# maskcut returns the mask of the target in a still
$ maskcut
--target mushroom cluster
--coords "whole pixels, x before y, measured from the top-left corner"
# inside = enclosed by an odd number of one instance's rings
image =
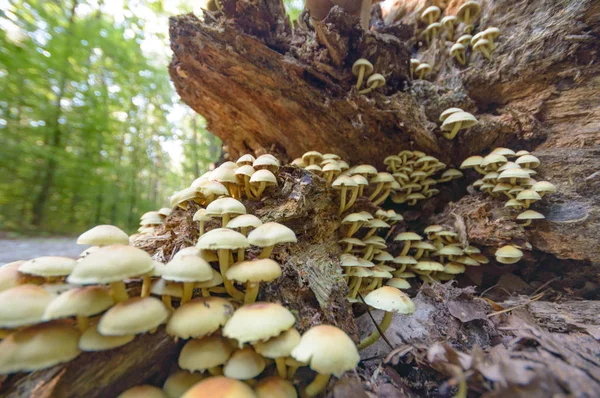
[[[169,216],[171,212],[171,208],[162,208],[157,211],[149,211],[143,214],[140,219],[140,226],[138,229],[138,234],[132,235],[131,239],[135,240],[138,236],[143,235],[153,235],[155,231],[155,227],[162,225],[165,219]]]
[[[367,59],[361,58],[356,61],[353,65],[352,70],[353,75],[357,76],[357,80],[356,89],[358,90],[358,94],[366,94],[378,88],[385,86],[386,83],[385,78],[382,74],[378,73],[371,74],[374,70],[373,66]],[[361,90],[362,84],[365,77],[368,77],[366,83],[367,88]]]
[[[516,152],[508,148],[498,147],[486,156],[470,156],[461,163],[460,169],[473,169],[483,176],[472,183],[473,187],[494,197],[506,199],[505,207],[520,211],[516,218],[525,227],[531,225],[532,221],[546,218],[542,214],[529,208],[534,203],[542,199],[544,195],[556,193],[556,187],[548,181],[538,181],[531,177],[537,174],[536,170],[540,165],[539,159],[527,151],[523,150]]]

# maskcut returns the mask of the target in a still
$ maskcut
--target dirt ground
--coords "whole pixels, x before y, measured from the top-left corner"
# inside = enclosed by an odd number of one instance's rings
[[[30,238],[8,239],[0,239],[0,264],[6,263],[19,260],[26,260],[41,256],[54,255],[58,256],[77,257],[86,247],[76,245],[76,238],[54,237],[56,238]]]

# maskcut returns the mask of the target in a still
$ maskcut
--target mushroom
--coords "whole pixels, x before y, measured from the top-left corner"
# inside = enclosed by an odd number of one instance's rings
[[[412,58],[410,60],[410,71],[411,79],[413,79],[414,78],[415,70],[421,63],[418,59]]]
[[[364,299],[365,303],[374,308],[385,311],[385,314],[380,324],[378,329],[374,330],[370,335],[362,340],[357,348],[361,350],[371,345],[377,341],[381,335],[379,331],[385,332],[391,323],[394,312],[407,315],[415,312],[416,308],[414,302],[404,293],[398,289],[388,286],[384,286],[369,293]]]
[[[488,40],[490,49],[490,51],[494,51],[496,47],[494,40],[498,38],[500,33],[499,29],[495,27],[491,27],[486,29],[486,30],[482,32],[482,37],[487,40]]]
[[[268,170],[258,170],[250,177],[251,191],[255,198],[260,199],[264,191],[268,187],[273,186],[277,186],[277,180],[274,174]]]
[[[209,221],[213,218],[209,216],[206,213],[206,209],[200,209],[194,214],[193,219],[193,221],[198,221],[199,223],[199,237],[203,235],[205,231],[204,230],[204,223]]]
[[[332,187],[337,190],[341,190],[340,199],[340,206],[338,210],[338,215],[349,209],[356,199],[358,195],[359,191],[359,187],[357,183],[349,176],[341,175],[333,182]],[[349,199],[347,205],[347,192],[349,188],[351,195]]]
[[[210,377],[198,383],[186,392],[181,398],[214,398],[219,397],[252,398],[256,398],[256,395],[250,387],[245,383],[238,380],[228,378],[220,376],[221,377]]]
[[[270,171],[274,175],[279,171],[280,164],[277,158],[270,154],[266,154],[260,156],[256,158],[252,165],[256,171],[262,170],[266,170]]]
[[[507,245],[498,249],[495,253],[496,260],[500,263],[505,264],[513,264],[519,261],[523,257],[523,252],[517,248],[511,245]]]
[[[297,398],[297,393],[295,388],[291,382],[285,380],[286,376],[285,375],[280,377],[274,376],[267,377],[262,379],[256,384],[254,388],[257,398]]]
[[[216,376],[222,374],[221,366],[225,364],[233,352],[233,348],[228,340],[221,336],[215,335],[196,339],[189,340],[182,348],[178,359],[178,364],[180,368],[193,372],[199,371],[203,372],[207,370],[211,375]],[[210,378],[200,383],[196,384],[197,387]],[[192,397],[197,397],[200,395],[189,395]],[[186,393],[187,394],[195,388],[193,388]],[[205,395],[208,397],[213,395]]]
[[[489,41],[485,39],[481,38],[473,45],[473,50],[481,52],[490,62],[491,60],[491,56],[488,49],[489,45]]]
[[[164,391],[157,387],[149,385],[139,385],[128,389],[117,396],[117,398],[168,398]]]
[[[204,197],[203,204],[208,205],[212,202],[219,197],[228,195],[228,190],[224,185],[219,182],[214,181],[214,182],[208,181],[204,182],[202,186],[198,188],[201,192],[201,193]]]
[[[293,327],[279,335],[263,342],[258,342],[253,345],[256,352],[264,357],[274,359],[275,361],[278,374],[283,379],[287,378],[286,360],[290,356],[293,349],[299,344],[301,337],[297,330]]]
[[[323,155],[319,152],[315,151],[310,151],[303,154],[302,158],[303,162],[307,165],[319,164],[323,159]]]
[[[21,274],[35,278],[41,278],[47,283],[51,283],[59,281],[70,274],[77,263],[77,261],[71,258],[55,256],[42,256],[22,263],[18,269]],[[29,277],[25,277],[25,281],[28,281]]]
[[[471,42],[473,36],[468,34],[466,34],[459,37],[456,42],[463,45],[465,47],[465,51],[469,46]]]
[[[182,305],[191,300],[195,283],[200,282],[208,281],[212,279],[212,269],[209,263],[199,256],[193,255],[183,255],[179,256],[174,256],[172,260],[168,263],[162,271],[162,278],[168,281],[175,282],[179,282],[183,284],[183,288],[181,302]]]
[[[390,279],[386,282],[386,286],[389,286],[397,289],[401,289],[405,290],[406,289],[410,289],[411,287],[410,283],[403,278],[402,278],[395,277]]]
[[[435,38],[442,27],[441,23],[437,22],[433,22],[435,23],[432,23],[428,26],[427,27],[424,32],[426,39],[428,45],[429,45],[431,41]]]
[[[376,218],[376,219],[367,220],[364,226],[368,227],[370,229],[364,237],[363,239],[367,238],[375,234],[377,230],[377,229],[382,228],[386,229],[390,228],[390,225],[384,221]]]
[[[467,129],[477,124],[477,120],[472,114],[465,112],[457,112],[452,114],[445,119],[441,127],[442,131],[450,131],[447,133],[443,133],[444,137],[450,140],[455,138],[459,130],[463,129]]]
[[[535,191],[530,189],[526,189],[518,193],[516,199],[522,203],[526,209],[534,202],[540,200],[541,200],[541,196]]]
[[[209,204],[206,208],[205,215],[211,217],[221,217],[222,221],[221,225],[224,227],[230,221],[231,217],[234,217],[238,215],[245,214],[247,213],[245,206],[239,201],[233,198],[227,197],[223,197],[215,200]],[[201,236],[199,239],[203,238]]]
[[[0,292],[0,334],[3,328],[10,329],[36,324],[42,321],[45,309],[54,297],[42,287],[36,285],[26,284],[22,284]]]
[[[421,15],[420,19],[425,22],[429,25],[437,21],[441,13],[441,11],[439,7],[435,6],[431,6],[427,8],[426,8],[424,12]]]
[[[173,310],[172,301],[172,297],[176,297],[181,298],[183,295],[183,285],[177,282],[168,282],[162,278],[157,280],[152,284],[150,292],[153,295],[160,296],[163,303],[168,309]]]
[[[88,352],[94,352],[110,350],[127,344],[135,339],[135,335],[134,334],[118,336],[105,336],[99,333],[97,329],[97,322],[88,327],[79,339],[78,347],[81,351]]]
[[[205,379],[206,378],[203,374],[199,373],[193,373],[186,370],[179,370],[174,373],[170,374],[163,384],[163,389],[166,394],[168,398],[179,398],[188,390],[197,383]],[[251,156],[249,155],[243,155],[246,156]]]
[[[539,194],[541,198],[542,197],[546,194],[554,193],[557,192],[556,187],[552,184],[550,182],[544,181],[540,181],[535,183],[534,183],[531,188],[533,190]]]
[[[343,253],[350,253],[352,250],[354,246],[361,247],[365,247],[366,245],[359,239],[346,237],[338,241],[338,243],[346,244],[346,248],[344,250],[343,248]]]
[[[105,287],[99,286],[89,286],[69,290],[61,294],[49,303],[44,312],[42,319],[47,321],[71,317],[76,317],[78,329],[83,333],[87,328],[89,324],[89,317],[103,312],[112,306],[114,302],[109,292]]]
[[[255,352],[252,347],[248,346],[243,348],[235,350],[223,368],[223,372],[225,376],[233,379],[250,381],[259,375],[266,368],[266,363],[263,357]]]
[[[518,165],[524,169],[532,169],[537,168],[540,164],[540,162],[538,158],[532,155],[527,154],[529,155],[524,155],[517,158],[515,162]]]
[[[105,246],[115,244],[127,245],[130,242],[127,234],[116,226],[108,225],[99,225],[80,235],[77,240],[77,245],[84,245]]]
[[[322,169],[319,165],[313,164],[314,165],[309,165],[305,167],[305,170],[309,171],[314,174],[320,177],[322,176]]]
[[[256,160],[255,157],[250,154],[244,154],[246,155],[242,155],[236,162],[236,166],[237,164],[238,168],[246,165],[252,166],[253,162]]]
[[[378,88],[385,86],[386,82],[385,78],[382,74],[376,73],[368,77],[366,85],[368,86],[367,88],[360,91],[359,90],[359,94],[366,94]]]
[[[375,202],[379,202],[379,203],[383,202],[390,192],[390,184],[395,181],[394,177],[390,173],[384,172],[380,172],[370,180],[370,184],[377,184],[376,187],[369,197],[369,200]],[[383,200],[379,199],[376,201],[375,199],[382,189],[385,189],[384,193],[380,196],[384,199]]]
[[[522,221],[526,221],[520,225],[524,226],[528,226],[531,224],[532,220],[538,219],[542,219],[546,218],[540,213],[532,210],[527,210],[517,215],[517,220]]]
[[[250,165],[244,165],[239,167],[239,168],[235,170],[235,174],[238,180],[238,184],[244,186],[244,192],[249,200],[254,200],[255,198],[251,190],[250,179],[255,172],[255,169]]]
[[[480,11],[480,6],[478,2],[474,1],[467,1],[459,8],[456,14],[457,18],[461,21],[465,22],[466,25],[465,30],[466,33],[470,33],[474,27],[471,23],[472,19],[473,20],[479,15]]]
[[[424,79],[425,75],[431,72],[432,68],[428,63],[421,63],[420,65],[415,68],[415,72],[418,76],[419,79]]]
[[[247,304],[235,311],[233,315],[225,325],[222,330],[223,336],[236,340],[240,347],[247,343],[253,344],[260,341],[265,341],[291,328],[295,322],[295,317],[290,311],[281,305],[276,303],[257,302],[252,304]]]
[[[451,57],[455,58],[461,65],[465,65],[466,63],[466,51],[465,46],[459,43],[455,43],[451,48],[450,53]]]
[[[341,173],[341,169],[337,163],[337,162],[333,161],[333,162],[328,163],[323,166],[322,169],[323,174],[326,180],[328,185],[331,185],[334,179]]]
[[[13,262],[9,263],[0,266],[0,292],[4,291],[17,286],[21,283],[21,275],[18,270],[21,265],[26,261],[23,260]]]
[[[268,258],[264,258],[251,261],[244,261],[233,264],[226,272],[227,279],[233,280],[237,282],[246,283],[246,290],[244,298],[244,304],[254,303],[258,294],[260,282],[271,282],[281,276],[281,267],[277,262]]]
[[[345,372],[355,369],[360,359],[357,349],[351,339],[341,330],[333,326],[327,325],[319,325],[311,328],[303,335],[299,343],[294,349],[291,354],[294,359],[300,362],[306,362],[318,374],[306,388],[305,393],[307,397],[312,397],[316,396],[325,389],[332,374],[339,377]]]
[[[247,237],[249,228],[256,228],[262,225],[262,221],[255,216],[251,214],[245,214],[237,217],[229,221],[225,228],[234,229],[240,229],[241,234]],[[238,249],[237,260],[239,262],[244,260],[244,248]]]
[[[224,326],[231,317],[234,311],[234,307],[227,299],[216,297],[201,297],[188,302],[180,306],[172,315],[168,321],[166,327],[166,333],[180,339],[200,338],[211,335]]]
[[[399,241],[404,242],[404,246],[400,254],[400,256],[406,256],[411,246],[411,242],[415,241],[419,241],[423,239],[421,236],[413,232],[401,232],[395,236],[394,241]]]
[[[479,156],[471,156],[464,160],[461,164],[459,168],[461,169],[465,169],[474,168],[478,173],[482,174],[486,174],[485,170],[481,168],[481,164],[483,160],[483,157]]]
[[[458,170],[454,169],[449,169],[443,172],[439,180],[436,182],[446,182],[463,177],[463,173]]]
[[[448,34],[447,36],[450,41],[453,41],[454,36],[455,26],[457,24],[458,20],[456,16],[444,16],[441,21],[442,26],[447,30]]]
[[[353,76],[357,76],[357,80],[356,89],[359,91],[365,76],[369,76],[373,71],[373,66],[368,60],[360,58],[353,65],[352,70]]]
[[[235,173],[234,169],[231,168],[224,165],[221,166],[213,170],[210,176],[210,180],[219,182],[225,186],[230,196],[234,199],[240,198],[238,186],[238,180]],[[237,169],[237,166],[234,162],[233,164]]]
[[[343,225],[349,225],[349,229],[345,235],[345,237],[349,238],[353,236],[363,224],[373,219],[373,216],[367,213],[366,214],[361,212],[362,213],[352,213],[344,217],[341,223]]]
[[[363,196],[364,190],[364,188],[368,186],[368,179],[363,176],[359,174],[355,174],[351,176],[352,180],[356,183],[358,187],[357,196]],[[353,201],[352,204],[354,203]]]
[[[108,336],[120,336],[145,333],[153,331],[169,317],[170,313],[160,300],[153,297],[136,297],[123,302],[118,303],[103,314],[98,323],[97,329],[100,334]]]
[[[264,259],[269,258],[276,244],[287,243],[296,243],[297,239],[295,233],[289,228],[284,225],[274,222],[267,222],[254,229],[248,236],[248,242],[252,245],[263,248],[258,258]]]

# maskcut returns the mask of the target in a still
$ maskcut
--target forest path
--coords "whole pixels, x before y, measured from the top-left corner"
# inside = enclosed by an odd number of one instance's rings
[[[56,256],[77,257],[86,248],[83,246],[76,245],[76,239],[64,237],[54,237],[50,238],[29,238],[7,239],[0,239],[0,265],[6,263],[19,260],[26,260],[41,256],[47,256],[52,255]]]

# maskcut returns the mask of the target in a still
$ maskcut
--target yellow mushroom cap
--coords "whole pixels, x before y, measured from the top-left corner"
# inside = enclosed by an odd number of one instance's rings
[[[494,27],[490,27],[483,31],[483,37],[487,39],[487,38],[492,37],[490,38],[495,39],[500,35],[500,31],[498,28]]]
[[[169,335],[175,336],[184,339],[202,337],[213,333],[220,329],[231,317],[234,311],[233,305],[227,299],[216,297],[207,297],[195,299],[186,303],[180,307],[173,313],[166,326],[166,330]]]
[[[51,256],[43,256],[45,257],[40,257],[24,262],[19,268],[19,272],[34,275],[46,277],[68,276],[78,262],[74,259],[65,257]]]
[[[413,257],[411,256],[398,256],[394,258],[393,262],[397,264],[404,264],[408,265],[417,264],[418,261]]]
[[[279,168],[280,164],[279,160],[274,156],[269,154],[264,154],[266,155],[261,155],[256,158],[252,165],[257,170],[263,169],[272,170],[276,172]]]
[[[441,13],[441,11],[439,7],[435,6],[431,6],[427,8],[426,8],[424,12],[421,15],[421,20],[424,21],[428,22],[430,18],[434,20],[438,19]]]
[[[166,394],[168,398],[179,398],[188,390],[197,383],[201,381],[207,377],[201,373],[192,373],[186,370],[180,370],[168,376],[163,386],[163,389]]]
[[[474,1],[467,1],[459,8],[456,15],[459,20],[463,21],[465,17],[466,11],[469,10],[471,20],[475,19],[479,14],[480,10],[480,6],[478,2]]]
[[[444,267],[441,263],[433,261],[417,261],[419,262],[415,265],[411,265],[412,269],[422,271],[444,271]]]
[[[461,53],[465,51],[465,47],[463,44],[459,43],[456,43],[451,47],[450,52],[451,56],[455,56],[457,53]],[[443,121],[442,119],[441,121]]]
[[[498,249],[495,254],[497,261],[503,263],[507,264],[511,264],[517,262],[523,256],[523,252],[517,248],[511,245],[507,245]]]
[[[79,332],[69,325],[61,322],[56,322],[34,326],[14,332],[0,342],[0,352],[2,359],[0,363],[0,374],[6,374],[20,372],[30,372],[50,367],[63,362],[67,362],[78,356],[80,352],[78,346]]]
[[[115,303],[107,288],[100,286],[89,286],[69,290],[63,293],[50,302],[44,311],[43,320],[50,320],[74,316],[92,316],[100,313],[111,307]]]
[[[104,351],[120,347],[134,340],[135,334],[118,336],[105,336],[100,334],[97,329],[97,325],[92,325],[86,329],[79,339],[78,346],[81,351],[89,352]]]
[[[149,385],[140,385],[131,388],[123,392],[116,397],[118,398],[167,398],[166,393],[160,388]]]
[[[257,170],[250,178],[250,183],[256,184],[264,182],[268,186],[276,186],[278,185],[276,177],[271,171],[264,169],[262,170]]]
[[[223,377],[210,377],[198,383],[185,393],[181,398],[256,398],[256,395],[250,387],[246,383],[236,380]]]
[[[243,180],[242,176],[252,177],[251,176],[257,171],[250,165],[244,165],[239,167],[239,168],[235,170],[235,174],[238,179],[238,183],[243,182]]]
[[[373,218],[370,214],[358,213],[352,213],[346,216],[345,216],[343,220],[342,219],[342,224],[348,224],[356,222],[365,222]]]
[[[511,158],[515,156],[515,152],[512,150],[508,148],[500,147],[496,147],[492,152],[492,153],[504,156],[507,158]]]
[[[206,214],[206,209],[200,209],[194,214],[193,219],[193,221],[201,221],[205,222],[213,220],[212,219],[212,217]]]
[[[265,357],[274,359],[276,358],[289,356],[294,348],[299,344],[301,337],[297,330],[294,328],[290,328],[290,329],[264,342],[259,342],[254,344],[254,348],[257,353]]]
[[[341,175],[336,178],[332,184],[333,189],[340,189],[345,186],[346,187],[357,187],[358,183],[351,177],[349,176]]]
[[[234,218],[229,221],[226,227],[232,229],[253,227],[254,228],[258,227],[263,224],[261,220],[257,217],[251,214],[245,214]]]
[[[539,193],[554,193],[557,191],[555,186],[549,182],[545,181],[538,181],[532,185],[531,189]]]
[[[448,131],[452,130],[455,124],[461,122],[461,129],[465,129],[469,128],[473,126],[478,122],[476,118],[471,114],[466,112],[457,112],[452,114],[445,119],[441,127],[442,131]]]
[[[386,283],[386,286],[395,287],[393,288],[400,289],[409,289],[411,286],[404,278],[400,278],[397,277],[389,279]]]
[[[202,337],[201,339],[191,339],[185,344],[180,353],[178,361],[179,367],[193,372],[198,371],[203,372],[207,369],[225,364],[233,352],[233,348],[227,339],[221,336],[214,336]]]
[[[523,155],[516,159],[515,163],[523,167],[526,165],[530,165],[528,167],[532,169],[537,167],[541,164],[538,158],[532,155],[527,154],[529,155]]]
[[[445,25],[450,25],[452,26],[456,24],[458,20],[459,19],[455,16],[449,15],[445,16],[441,19],[441,21],[442,25],[447,26]]]
[[[358,76],[359,73],[361,68],[365,68],[364,74],[365,76],[370,75],[373,71],[374,68],[372,64],[366,59],[361,58],[356,61],[353,65],[352,70],[353,75]],[[323,154],[323,158],[325,158],[324,156]],[[310,153],[312,152],[307,152]]]
[[[122,245],[110,245],[99,249],[79,261],[67,279],[68,283],[79,284],[105,284],[143,275],[153,270],[154,265],[152,259],[149,254],[142,250],[134,247]]]
[[[223,280],[221,274],[213,269],[213,275],[211,280],[196,283],[194,286],[197,288],[209,288],[221,285],[223,284]]]
[[[412,58],[410,60],[410,65],[413,69],[420,65],[421,62],[418,59]],[[400,156],[402,156],[401,154]]]
[[[476,166],[481,166],[482,160],[483,162],[483,157],[481,156],[471,156],[464,160],[460,166],[460,169],[464,169],[473,168]]]
[[[20,275],[19,271],[19,267],[26,261],[21,260],[13,262],[0,266],[0,292],[7,290],[11,288],[19,285]]]
[[[447,109],[440,114],[439,120],[442,122],[443,122],[452,114],[459,112],[464,112],[461,108],[453,107]]]
[[[378,73],[373,73],[367,80],[367,85],[372,88],[378,88],[384,86],[386,81],[384,76]]]
[[[223,197],[225,198],[220,198],[213,201],[207,206],[205,214],[208,216],[214,217],[216,216],[220,217],[224,214],[230,214],[235,215],[246,214],[246,209],[244,205],[239,201],[235,199],[228,197]]]
[[[280,304],[262,302],[258,302],[253,304],[245,305],[237,310],[225,325],[222,330],[224,336],[237,340],[240,345],[248,342],[252,343],[269,339],[292,327],[295,323],[295,319],[292,313]]]
[[[465,272],[465,266],[462,264],[455,262],[450,262],[445,265],[444,270],[445,273],[454,275],[459,274],[461,274]]]
[[[174,256],[173,258],[164,268],[161,275],[164,280],[175,282],[204,282],[212,279],[212,268],[209,263],[200,257],[195,255],[181,255],[179,256]]]
[[[344,372],[355,369],[358,364],[360,357],[356,347],[350,338],[340,329],[330,325],[318,325],[308,330],[302,337],[299,344],[295,347],[291,354],[294,359],[298,361],[308,363],[312,370],[324,375],[332,374],[339,378]]]
[[[205,181],[198,189],[201,193],[196,192],[196,193],[191,199],[195,198],[202,195],[207,196],[211,195],[218,196],[227,196],[229,193],[226,187],[222,183],[215,181]]]
[[[226,275],[227,279],[233,280],[237,282],[270,282],[280,277],[282,273],[280,265],[276,261],[266,258],[264,259],[255,259],[257,260],[239,262],[234,264],[227,270]]]
[[[169,208],[163,207],[165,208],[162,208],[157,211],[158,215],[163,217],[167,217],[171,214],[172,210]]]
[[[376,175],[378,172],[376,168],[374,166],[366,164],[362,164],[355,167],[353,171],[352,175],[359,174],[363,175],[372,176]]]
[[[413,232],[401,232],[395,236],[394,241],[418,241],[424,239],[421,236]]]
[[[489,41],[485,39],[481,38],[475,43],[474,42],[473,49],[476,51],[480,50],[482,48],[487,48],[489,45]]]
[[[116,244],[128,245],[129,241],[129,238],[127,234],[116,226],[108,225],[99,225],[80,235],[77,240],[77,244],[82,245],[93,245],[102,246]]]
[[[414,302],[404,293],[398,289],[390,286],[384,286],[369,293],[365,298],[365,303],[374,308],[388,312],[406,314],[414,313],[416,309]]]
[[[309,165],[305,167],[305,170],[312,172],[320,176],[323,170],[322,169],[319,165],[313,164],[314,165]]]
[[[447,178],[451,179],[455,179],[459,178],[463,176],[463,173],[456,169],[449,169],[445,171],[444,172],[441,177],[443,179]]]
[[[472,38],[472,35],[466,34],[462,36],[457,40],[457,43],[459,43],[466,47],[469,45]]]
[[[100,319],[98,325],[98,330],[101,334],[109,336],[117,336],[144,333],[157,327],[165,321],[170,314],[168,310],[161,301],[153,297],[136,297],[123,302],[118,303],[105,313]]]
[[[528,220],[545,219],[545,218],[541,213],[531,210],[526,210],[518,215],[517,218],[519,220]]]
[[[302,159],[306,164],[310,164],[311,162],[309,161],[313,160],[313,163],[319,163],[323,160],[323,156],[320,152],[314,151],[309,151],[302,155]]]
[[[427,63],[421,63],[420,65],[415,68],[415,72],[419,73],[423,71],[425,74],[430,72],[432,69],[431,65]]]
[[[242,167],[240,166],[248,165],[252,165],[255,160],[256,160],[255,157],[250,154],[244,154],[246,155],[242,155],[236,162],[237,166]]]
[[[255,246],[264,247],[282,243],[296,243],[297,239],[295,233],[289,228],[284,225],[274,222],[267,222],[254,229],[248,236],[248,242]]]
[[[38,323],[42,321],[43,316],[45,309],[54,297],[43,288],[37,285],[23,284],[0,292],[0,328],[15,328]]]
[[[529,179],[529,174],[525,171],[523,169],[517,168],[513,168],[511,169],[507,169],[501,172],[498,178],[499,182],[500,181],[510,180],[511,178],[522,179]]]
[[[479,262],[473,258],[472,258],[468,256],[462,256],[457,259],[456,259],[455,263],[458,263],[469,266],[478,266],[479,264]],[[479,253],[477,253],[472,253],[469,255],[475,255]]]
[[[255,352],[251,347],[247,346],[246,348],[235,350],[224,366],[223,371],[224,375],[227,377],[240,380],[247,380],[255,378],[263,371],[266,366],[264,358]]]
[[[225,228],[217,228],[212,230],[211,230],[200,237],[196,245],[197,248],[202,249],[211,250],[226,249],[230,250],[249,247],[250,244],[247,238],[242,234],[233,230]]]
[[[527,200],[536,200],[534,201],[541,200],[541,199],[540,195],[535,191],[533,190],[527,189],[518,193],[516,199],[520,201]]]
[[[271,376],[260,380],[255,386],[254,388],[257,398],[297,398],[297,394],[296,390],[291,382],[276,376]]]

